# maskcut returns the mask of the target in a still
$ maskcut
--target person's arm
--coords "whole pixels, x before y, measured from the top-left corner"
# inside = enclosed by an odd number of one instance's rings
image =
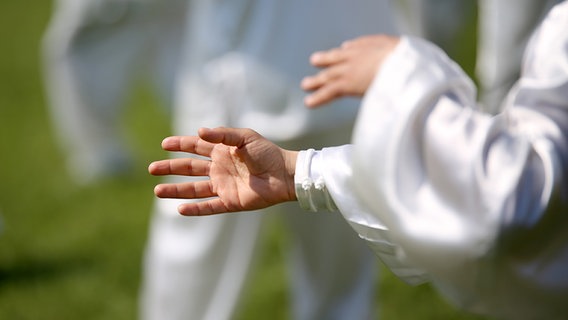
[[[199,202],[183,204],[178,209],[183,215],[205,215],[259,209],[279,203],[298,199],[302,207],[315,211],[322,209],[333,210],[337,208],[324,186],[320,176],[313,179],[310,175],[311,160],[314,153],[310,150],[300,152],[299,161],[302,165],[296,170],[296,160],[298,153],[280,148],[252,130],[225,128],[208,129],[202,128],[198,137],[169,137],[163,141],[162,146],[166,151],[180,151],[207,157],[210,159],[182,159],[164,160],[153,163],[149,166],[149,172],[154,175],[170,175],[209,176],[210,180],[172,184],[162,184],[155,187],[155,194],[160,197],[167,198],[201,199],[213,197]],[[306,77],[302,83],[303,89],[315,91],[306,98],[309,107],[316,107],[339,97],[351,95],[363,95],[385,57],[397,46],[398,38],[381,35],[361,37],[344,43],[341,48],[313,54],[310,60],[314,65],[324,69],[319,73],[310,77]]]
[[[404,37],[393,53],[387,58],[366,94],[354,134],[351,183],[360,211],[349,209],[350,202],[336,201],[343,188],[334,189],[332,184],[327,185],[341,212],[349,220],[368,221],[368,225],[381,223],[392,242],[399,246],[398,256],[402,261],[426,270],[446,295],[466,308],[476,307],[478,311],[500,312],[514,319],[535,309],[527,301],[537,301],[543,292],[551,293],[561,286],[568,287],[564,274],[568,239],[564,215],[567,205],[565,201],[568,139],[568,59],[566,30],[568,21],[568,5],[565,1],[560,10],[554,10],[531,43],[520,81],[508,97],[506,112],[494,117],[480,111],[475,101],[476,93],[472,82],[444,53],[424,41]],[[552,311],[561,306],[552,299],[538,302]],[[515,310],[506,310],[509,305],[520,306]],[[332,167],[324,176],[334,176]],[[370,233],[378,242],[382,236]]]
[[[162,147],[165,151],[182,152],[197,155],[201,157],[167,159],[153,162],[148,167],[149,173],[156,176],[171,175],[209,177],[207,180],[177,183],[159,184],[154,189],[155,195],[162,198],[203,199],[202,201],[183,204],[177,209],[184,215],[198,216],[260,209],[284,202],[297,200],[302,208],[308,211],[328,210],[333,211],[338,210],[325,187],[325,183],[319,169],[324,163],[320,156],[322,152],[311,149],[297,152],[283,149],[274,144],[251,129],[220,128],[201,128],[196,136],[172,136],[163,140]],[[335,147],[338,151],[345,149],[347,154],[351,146]],[[338,162],[342,158],[338,152]]]

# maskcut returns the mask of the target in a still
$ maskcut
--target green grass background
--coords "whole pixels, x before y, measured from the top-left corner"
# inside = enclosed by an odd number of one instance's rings
[[[146,167],[149,162],[166,156],[159,148],[160,140],[169,133],[168,115],[159,108],[153,96],[141,86],[130,103],[124,124],[137,160],[135,174],[128,179],[108,179],[88,187],[78,188],[67,176],[62,164],[62,155],[55,144],[44,98],[39,61],[39,41],[49,18],[52,2],[4,0],[0,3],[0,211],[2,228],[0,235],[0,319],[136,319],[142,255],[153,197],[152,187],[159,180],[147,174]],[[287,282],[284,262],[287,243],[286,235],[276,221],[267,226],[265,240],[260,249],[257,263],[237,314],[236,319],[289,319]],[[443,300],[427,285],[415,288],[406,285],[382,268],[375,305],[382,319],[481,319],[456,310]],[[472,68],[472,41],[466,41],[454,52],[469,72]],[[473,28],[466,34],[473,35]]]

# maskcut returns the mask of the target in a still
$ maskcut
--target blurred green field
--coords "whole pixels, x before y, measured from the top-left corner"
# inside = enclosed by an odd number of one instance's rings
[[[141,87],[129,105],[124,125],[137,159],[135,174],[128,179],[109,179],[85,188],[80,188],[72,184],[62,165],[62,156],[54,142],[43,94],[39,64],[39,40],[49,18],[51,2],[38,0],[32,4],[25,1],[5,0],[0,2],[0,136],[0,215],[3,223],[0,238],[0,319],[118,319],[137,319],[137,298],[143,249],[153,197],[152,187],[159,180],[148,175],[146,169],[148,163],[165,155],[159,148],[160,140],[169,133],[168,115],[156,106],[156,99]],[[266,241],[262,244],[254,274],[244,295],[237,319],[289,319],[286,273],[283,262],[286,249],[286,235],[275,220],[268,227]],[[458,312],[446,303],[428,286],[414,288],[406,285],[382,269],[376,306],[382,319],[481,319]],[[471,70],[471,57],[462,56],[464,64]],[[461,46],[458,51],[467,52],[472,46]]]

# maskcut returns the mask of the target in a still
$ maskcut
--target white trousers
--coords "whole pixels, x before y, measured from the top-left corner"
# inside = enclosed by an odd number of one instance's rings
[[[127,145],[124,141],[121,114],[125,105],[127,95],[138,76],[147,76],[158,89],[166,104],[171,103],[174,88],[175,72],[181,48],[181,41],[184,28],[187,1],[173,0],[164,1],[150,0],[58,0],[55,4],[54,13],[43,40],[44,73],[48,101],[56,135],[68,160],[69,171],[78,182],[87,183],[101,175],[120,173],[128,163]]]

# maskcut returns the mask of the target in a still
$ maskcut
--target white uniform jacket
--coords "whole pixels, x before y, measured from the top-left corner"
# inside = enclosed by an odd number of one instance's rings
[[[300,153],[296,174],[299,203],[314,209],[336,205],[350,224],[396,274],[412,284],[429,280],[449,299],[468,310],[510,319],[568,319],[568,181],[566,172],[568,161],[568,1],[554,8],[534,35],[527,49],[520,79],[507,98],[505,111],[494,117],[479,111],[474,84],[441,50],[422,40],[405,37],[384,63],[366,95],[357,122],[352,145],[324,149],[320,152],[304,151]]]

